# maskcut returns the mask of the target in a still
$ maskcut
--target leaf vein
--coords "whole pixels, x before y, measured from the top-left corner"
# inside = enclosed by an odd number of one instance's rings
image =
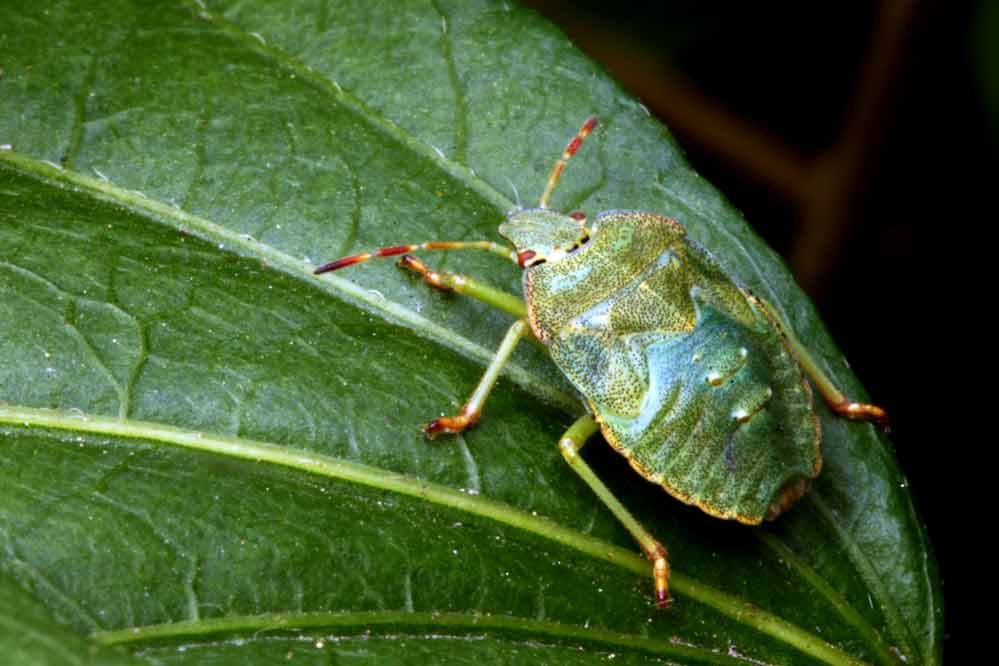
[[[882,662],[891,666],[898,666],[901,662],[891,651],[871,624],[853,608],[843,596],[783,542],[764,528],[755,532],[761,542],[781,561],[798,572],[817,592],[823,596],[844,619],[860,633],[875,650],[876,654]]]
[[[452,48],[447,16],[441,8],[437,0],[431,0],[430,5],[439,16],[441,20],[440,51],[446,64],[449,84],[454,98],[454,148],[453,152],[456,161],[462,164],[467,164],[467,125],[463,91]]]
[[[188,0],[187,4],[192,7],[197,15],[213,24],[229,36],[250,50],[268,58],[278,66],[292,71],[296,76],[309,83],[370,126],[436,164],[442,170],[488,201],[504,214],[515,208],[514,204],[495,187],[477,175],[469,168],[447,156],[389,119],[340,86],[335,80],[321,74],[300,60],[281,50],[264,43],[224,17],[212,13],[192,0]]]
[[[97,56],[92,55],[86,73],[79,89],[73,98],[73,106],[74,114],[73,125],[70,131],[69,143],[60,163],[64,168],[69,168],[78,153],[82,142],[83,130],[86,118],[87,98],[96,78]]]
[[[461,511],[545,538],[591,557],[642,575],[648,575],[649,566],[646,560],[635,552],[588,536],[547,519],[531,515],[500,502],[386,470],[310,452],[285,448],[271,443],[192,431],[152,422],[117,419],[53,410],[0,404],[0,423],[6,423],[15,428],[37,428],[73,431],[134,441],[146,441],[250,461],[270,464],[379,489]],[[777,616],[674,571],[671,577],[671,586],[676,593],[687,596],[755,629],[778,639],[830,664],[857,664],[861,663],[830,644]]]
[[[69,594],[58,587],[30,563],[16,556],[8,544],[7,565],[15,573],[30,580],[32,585],[43,589],[66,611],[75,616],[82,625],[88,627],[95,632],[100,626],[96,619],[72,599]]]
[[[257,258],[272,268],[299,280],[318,290],[412,331],[426,340],[445,347],[485,365],[492,359],[493,352],[461,335],[418,314],[410,309],[367,290],[348,280],[329,274],[317,278],[311,273],[315,266],[309,262],[290,255],[260,241],[159,201],[77,172],[67,171],[12,151],[0,151],[0,165],[8,165],[19,172],[57,187],[70,188],[81,194],[124,208],[153,222],[169,226],[205,241],[214,246],[225,245],[223,251]],[[507,363],[503,373],[526,391],[548,403],[568,411],[578,410],[578,400],[563,391],[547,380],[515,363]]]
[[[434,640],[481,635],[497,635],[511,641],[527,639],[532,646],[545,642],[583,644],[614,652],[624,651],[674,657],[686,663],[693,661],[728,666],[746,666],[745,658],[720,653],[709,648],[644,636],[532,618],[447,612],[422,612],[377,611],[350,613],[288,613],[206,619],[196,623],[183,622],[154,625],[92,634],[95,640],[105,645],[142,644],[149,645],[181,638],[197,641],[196,645],[214,645],[214,636],[239,634],[258,638],[267,631],[279,635],[286,634],[299,641],[304,631],[312,630],[323,635],[348,635],[358,632],[379,637],[388,637],[400,634],[418,636]],[[859,661],[848,659],[841,664],[860,665]]]
[[[892,598],[884,587],[884,582],[870,561],[859,547],[855,539],[845,532],[822,497],[817,493],[810,493],[806,497],[811,505],[815,507],[819,516],[836,536],[847,552],[850,559],[864,580],[869,589],[873,591],[879,600],[888,600]],[[902,644],[902,651],[911,655],[920,655],[910,627],[904,620],[898,607],[889,603],[880,603],[881,610],[895,640]]]

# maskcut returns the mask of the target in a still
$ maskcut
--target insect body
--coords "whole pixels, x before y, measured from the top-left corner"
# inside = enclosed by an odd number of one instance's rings
[[[435,242],[391,247],[334,261],[316,270],[318,274],[382,256],[405,255],[399,265],[416,272],[434,286],[463,293],[509,311],[517,317],[472,396],[458,415],[435,419],[424,428],[429,436],[458,432],[475,424],[501,369],[522,337],[531,333],[550,350],[551,357],[581,395],[587,409],[558,443],[566,460],[634,536],[653,565],[657,604],[669,605],[667,551],[610,492],[577,453],[597,429],[637,472],[678,498],[715,516],[752,524],[776,517],[800,497],[821,468],[820,433],[807,374],[833,409],[844,416],[888,423],[883,409],[847,400],[823,373],[771,307],[735,282],[705,250],[688,238],[682,225],[669,218],[649,212],[619,211],[600,213],[590,225],[582,213],[568,215],[549,210],[547,204],[565,165],[597,123],[592,117],[572,140],[553,169],[538,208],[514,212],[498,229],[515,250],[490,242]],[[468,277],[432,271],[408,251],[482,249],[510,258],[524,269],[524,301]]]
[[[532,330],[549,348],[553,359],[587,401],[607,440],[646,478],[664,486],[671,494],[716,516],[751,523],[779,513],[781,492],[816,474],[820,468],[818,423],[812,409],[809,386],[766,313],[729,279],[706,253],[690,242],[680,224],[650,213],[614,212],[599,215],[592,226],[592,241],[556,263],[538,263],[526,269],[524,284]],[[517,216],[500,231],[515,240]]]

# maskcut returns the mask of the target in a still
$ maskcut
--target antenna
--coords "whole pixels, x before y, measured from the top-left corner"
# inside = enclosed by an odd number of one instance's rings
[[[550,175],[545,189],[541,197],[539,208],[547,208],[552,193],[555,188],[568,161],[578,150],[581,146],[584,140],[592,131],[599,121],[596,117],[590,117],[583,125],[579,131],[568,144],[562,155],[555,165]]]

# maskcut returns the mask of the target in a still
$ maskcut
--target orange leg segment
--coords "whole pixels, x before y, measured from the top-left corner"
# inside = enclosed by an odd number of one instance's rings
[[[475,390],[458,415],[437,418],[424,427],[424,431],[430,439],[441,433],[456,434],[474,425],[479,420],[484,403],[497,380],[502,369],[522,337],[531,331],[525,319],[519,319],[510,327]]]
[[[590,436],[598,430],[598,426],[592,416],[588,414],[581,417],[568,429],[559,442],[560,451],[568,464],[594,492],[636,540],[647,558],[652,562],[652,573],[655,590],[655,600],[658,607],[664,609],[670,607],[672,602],[669,592],[668,583],[670,571],[665,547],[638,521],[596,475],[579,454],[580,450]]]
[[[851,419],[873,421],[886,431],[890,431],[890,420],[888,414],[881,407],[871,404],[852,401],[846,397],[820,367],[815,359],[801,341],[797,339],[792,329],[779,315],[774,306],[765,300],[751,294],[747,294],[750,301],[761,307],[778,325],[785,336],[792,353],[806,374],[810,377],[832,411],[841,416]]]
[[[522,299],[509,293],[491,286],[471,277],[445,272],[434,271],[419,259],[411,255],[405,255],[398,261],[398,266],[418,274],[429,284],[444,291],[450,291],[466,295],[505,311],[519,318],[527,317],[526,305]]]

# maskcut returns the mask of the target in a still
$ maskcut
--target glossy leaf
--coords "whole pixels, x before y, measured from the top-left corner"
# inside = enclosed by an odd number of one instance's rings
[[[591,464],[670,548],[677,604],[669,613],[652,608],[649,570],[629,538],[564,464],[554,443],[581,409],[542,351],[525,344],[491,398],[480,427],[450,441],[425,442],[419,425],[462,404],[509,323],[507,315],[433,290],[383,260],[317,280],[310,271],[317,263],[353,252],[404,242],[490,238],[508,210],[537,200],[552,162],[585,116],[599,114],[603,124],[569,168],[552,204],[566,210],[646,209],[674,216],[741,280],[779,306],[849,394],[863,392],[783,266],[716,191],[691,171],[665,130],[557,31],[534,15],[500,2],[119,3],[0,6],[0,581],[13,600],[0,604],[0,646],[18,646],[29,627],[76,659],[158,663],[322,663],[352,657],[401,661],[590,663],[614,657],[627,663],[940,663],[940,588],[922,529],[885,438],[871,427],[823,416],[825,471],[810,496],[774,526],[756,530],[712,519],[641,481],[598,439],[584,451]],[[520,272],[492,254],[427,254],[428,263],[473,274],[514,292]],[[21,649],[12,663],[46,663],[44,654]]]

